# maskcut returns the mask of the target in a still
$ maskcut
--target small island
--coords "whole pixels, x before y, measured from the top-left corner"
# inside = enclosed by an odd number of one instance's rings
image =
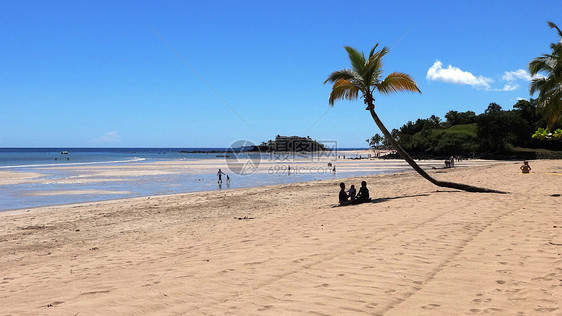
[[[263,142],[259,145],[255,146],[246,151],[257,152],[304,152],[309,153],[313,152],[330,151],[324,144],[312,139],[308,135],[307,137],[293,136],[285,136],[277,135],[274,140],[268,140],[267,142]]]

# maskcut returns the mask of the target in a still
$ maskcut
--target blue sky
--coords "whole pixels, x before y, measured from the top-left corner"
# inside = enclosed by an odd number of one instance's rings
[[[343,46],[348,45],[367,52],[376,42],[391,48],[384,65],[385,75],[395,71],[409,73],[417,82],[423,94],[406,93],[376,97],[376,111],[389,129],[397,128],[410,120],[436,115],[442,118],[448,110],[482,112],[493,101],[509,110],[518,98],[529,98],[526,66],[531,59],[549,51],[549,43],[557,40],[557,34],[546,25],[547,20],[562,26],[562,1],[513,1],[102,1],[0,1],[0,8],[0,147],[224,147],[241,138],[257,142],[274,138],[277,134],[307,136],[320,140],[336,140],[340,147],[366,147],[365,139],[379,132],[360,100],[355,102],[340,101],[331,110],[328,104],[329,86],[322,83],[332,71],[350,66]]]

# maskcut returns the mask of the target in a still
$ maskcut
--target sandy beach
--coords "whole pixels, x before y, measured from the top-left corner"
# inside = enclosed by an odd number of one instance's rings
[[[478,315],[482,314],[515,315],[559,314],[562,300],[562,220],[562,160],[557,160],[530,161],[534,173],[519,174],[519,161],[480,166],[429,171],[438,179],[459,182],[511,192],[507,194],[471,193],[437,187],[412,172],[228,190],[145,197],[0,212],[0,314],[5,315],[293,315]],[[372,203],[343,207],[336,207],[339,181],[358,186],[361,180],[367,180],[373,199]],[[35,174],[5,174],[5,182],[31,181]],[[109,176],[97,170],[101,178]]]

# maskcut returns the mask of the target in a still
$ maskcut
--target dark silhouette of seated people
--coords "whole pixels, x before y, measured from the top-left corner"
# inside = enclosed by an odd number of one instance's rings
[[[351,203],[354,203],[356,199],[356,190],[354,185],[351,185],[349,190],[348,193]]]
[[[361,184],[361,186],[357,195],[356,202],[359,203],[367,202],[371,200],[370,196],[369,195],[369,190],[368,190],[366,181],[362,181]]]
[[[349,201],[348,199],[349,197],[345,190],[345,185],[343,182],[339,184],[341,189],[339,193],[339,202],[340,206],[344,206],[349,205]]]

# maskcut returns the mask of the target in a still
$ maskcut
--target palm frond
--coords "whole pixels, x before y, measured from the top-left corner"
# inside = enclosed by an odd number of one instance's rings
[[[562,52],[562,40],[561,38],[561,42],[553,43],[550,44],[550,48],[552,49],[553,53],[553,55],[557,56],[561,54]]]
[[[332,107],[336,101],[342,99],[353,100],[357,100],[360,90],[360,89],[354,85],[351,81],[342,79],[335,82],[332,88],[329,98],[329,103]]]
[[[341,79],[351,80],[357,76],[357,73],[352,70],[348,69],[341,69],[336,71],[335,71],[330,74],[324,83],[325,84],[329,82],[335,82]]]
[[[547,78],[533,78],[531,82],[529,88],[530,95],[532,96],[535,92],[543,90],[543,88],[541,88],[545,85],[546,79]]]
[[[383,94],[388,94],[397,92],[402,91],[406,91],[417,92],[421,93],[416,83],[410,75],[403,73],[398,72],[394,72],[387,76],[380,84],[376,86],[377,91]]]
[[[547,23],[551,29],[556,29],[560,38],[562,39],[562,32],[555,23],[548,21],[547,22]]]
[[[362,75],[367,82],[376,82],[380,81],[380,77],[382,74],[382,66],[383,68],[382,57],[388,53],[388,48],[384,47],[379,51],[375,52],[370,55],[369,59]]]
[[[377,42],[369,53],[369,57],[366,61],[364,54],[353,48],[348,46],[344,47],[348,53],[351,64],[351,69],[343,69],[332,72],[325,81],[324,84],[329,82],[333,83],[332,89],[329,99],[329,104],[333,106],[336,101],[341,99],[354,100],[358,98],[361,93],[365,103],[368,104],[368,109],[372,109],[374,100],[372,94],[375,89],[385,94],[401,91],[408,91],[421,92],[416,83],[409,75],[402,73],[391,73],[388,77],[381,81],[383,72],[382,65],[382,58],[389,52],[388,48],[384,47],[377,51],[379,46]]]
[[[375,45],[371,50],[369,54],[369,59],[372,55],[373,57],[374,51],[375,53],[377,46],[378,48],[379,43],[376,43]]]
[[[540,72],[551,73],[553,69],[553,64],[554,64],[552,56],[548,55],[544,55],[539,57],[534,58],[530,63],[529,61],[528,67],[530,75],[533,76],[539,73]]]
[[[362,53],[352,47],[348,46],[343,47],[345,48],[348,53],[349,58],[351,62],[352,68],[355,72],[360,73],[362,73],[364,67],[366,62],[365,57]]]
[[[543,117],[547,123],[547,128],[550,129],[558,121],[562,118],[562,86],[558,86],[557,88],[551,90],[540,98],[538,104],[538,110],[542,111]]]

